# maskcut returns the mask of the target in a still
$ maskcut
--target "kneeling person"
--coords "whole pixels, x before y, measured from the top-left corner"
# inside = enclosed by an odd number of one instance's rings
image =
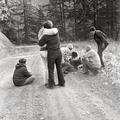
[[[17,63],[14,71],[13,78],[13,82],[15,86],[21,86],[29,84],[33,82],[35,78],[31,76],[33,75],[29,72],[28,71],[26,65],[26,59],[23,58],[19,60],[19,63]]]
[[[72,52],[72,57],[70,59],[70,64],[74,66],[75,69],[78,69],[78,66],[81,65],[81,58],[79,57],[77,52],[75,51]]]
[[[99,56],[97,52],[90,47],[92,46],[87,46],[86,49],[85,56],[84,54],[82,59],[83,69],[83,73],[86,74],[90,71],[89,70],[92,72],[94,73],[92,74],[97,74],[99,69],[101,66],[101,64]]]

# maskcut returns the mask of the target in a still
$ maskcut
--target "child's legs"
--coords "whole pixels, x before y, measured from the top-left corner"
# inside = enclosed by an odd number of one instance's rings
[[[35,79],[35,77],[34,77],[30,76],[32,77],[27,78],[24,83],[24,85],[31,84]]]

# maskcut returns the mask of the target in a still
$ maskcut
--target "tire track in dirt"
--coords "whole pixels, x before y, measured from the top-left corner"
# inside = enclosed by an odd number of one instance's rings
[[[33,114],[32,105],[34,89],[33,86],[30,86],[16,87],[12,84],[14,83],[9,83],[12,82],[12,71],[14,68],[16,63],[14,62],[16,61],[20,58],[18,57],[16,58],[9,59],[5,62],[7,63],[2,67],[4,67],[3,71],[2,76],[4,79],[3,78],[1,82],[0,80],[0,83],[4,83],[2,84],[0,84],[2,88],[1,88],[3,91],[4,95],[5,96],[1,95],[0,103],[1,107],[0,106],[1,110],[0,115],[0,119],[5,120],[3,119],[8,120],[24,120],[28,119],[29,120],[29,118],[32,118],[32,112]],[[28,64],[29,64],[29,65],[33,63],[35,59],[34,55],[33,57]],[[6,87],[6,83],[7,85],[11,84],[12,85],[11,87],[7,86]],[[28,60],[29,58],[30,60],[30,58],[26,56]],[[27,112],[24,111],[27,110]],[[1,92],[2,94],[2,91]]]
[[[80,77],[79,74],[78,76],[77,74],[75,79],[70,79],[70,84],[69,82],[70,86],[74,89],[75,88],[77,89],[74,91],[78,92],[80,92],[80,91],[88,97],[87,100],[88,98],[88,102],[89,104],[90,102],[90,106],[88,103],[88,108],[90,108],[90,110],[92,113],[90,114],[94,113],[96,114],[98,112],[100,114],[96,115],[100,118],[98,119],[96,120],[100,120],[99,119],[102,118],[101,120],[119,120],[120,116],[118,112],[111,108],[108,104],[104,103],[104,101],[97,95],[93,93],[90,92],[91,88],[88,88],[90,87],[86,85],[84,81],[83,82],[79,81],[78,81]],[[95,110],[96,112],[95,112],[91,109],[93,108],[97,109]],[[85,98],[80,95],[80,93],[78,93],[78,96],[80,96],[83,98]],[[69,78],[73,78],[75,77],[71,77]],[[83,104],[85,101],[84,99]],[[72,82],[73,80],[74,82],[74,83]]]
[[[80,73],[72,74],[72,73],[66,76],[66,86],[64,87],[57,87],[53,90],[47,89],[43,86],[43,75],[42,73],[43,69],[42,65],[39,60],[40,60],[39,56],[37,55],[32,55],[34,56],[25,57],[29,60],[27,64],[36,77],[36,79],[33,84],[27,86],[19,87],[11,86],[14,84],[10,83],[11,79],[12,71],[16,62],[19,58],[14,58],[7,61],[6,65],[7,67],[2,66],[3,70],[1,74],[5,81],[0,81],[1,82],[5,83],[0,88],[1,89],[0,104],[1,108],[0,109],[0,120],[39,120],[43,117],[46,120],[119,120],[120,116],[117,112],[104,102],[102,98],[96,94],[91,92],[91,90],[90,86],[85,83],[86,82],[82,80],[82,77],[84,76],[78,75]],[[90,79],[87,75],[85,79]],[[9,65],[9,62],[13,64]],[[56,80],[56,76],[55,74],[55,78]],[[7,71],[6,73],[4,72]]]

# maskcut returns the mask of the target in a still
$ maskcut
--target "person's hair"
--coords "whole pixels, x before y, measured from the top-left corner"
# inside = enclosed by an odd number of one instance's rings
[[[87,51],[91,50],[91,46],[89,45],[87,45],[86,48]]]
[[[24,58],[20,59],[19,58],[19,63],[23,63],[24,65],[26,63],[26,59]]]
[[[73,51],[75,52],[72,52],[72,57],[75,58],[78,56],[77,52]]]
[[[93,25],[90,29],[90,31],[95,31],[96,29]]]
[[[72,49],[73,49],[73,44],[71,43],[70,42],[67,46],[67,48]]]
[[[50,29],[54,26],[53,25],[52,21],[49,20],[43,24],[44,28]]]

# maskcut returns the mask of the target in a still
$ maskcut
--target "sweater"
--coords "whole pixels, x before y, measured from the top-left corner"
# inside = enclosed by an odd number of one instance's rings
[[[95,50],[91,49],[90,51],[86,52],[84,56],[82,57],[88,60],[93,66],[93,67],[100,68],[101,66],[101,64],[100,59],[98,54]]]
[[[19,63],[18,62],[15,68],[15,70],[13,76],[13,82],[16,84],[18,84],[25,81],[26,79],[32,76],[30,72],[28,72],[28,71],[25,64]]]
[[[40,47],[41,46],[44,46],[46,43],[46,47],[48,51],[48,52],[52,50],[55,50],[60,49],[60,40],[58,32],[57,34],[53,35],[44,35],[39,42]]]

